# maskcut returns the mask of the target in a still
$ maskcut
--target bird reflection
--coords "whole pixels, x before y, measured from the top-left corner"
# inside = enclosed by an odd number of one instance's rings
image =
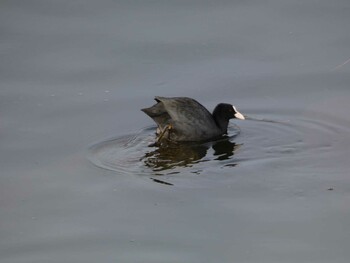
[[[168,144],[155,147],[155,149],[151,151],[146,153],[142,159],[145,165],[150,168],[154,171],[164,171],[179,167],[190,167],[197,163],[206,161],[210,161],[211,158],[206,158],[208,151],[211,147],[214,151],[213,155],[215,160],[219,160],[220,161],[230,159],[234,155],[234,151],[239,147],[236,143],[230,141],[229,137],[224,137],[217,141],[204,143],[168,143]]]
[[[212,145],[212,147],[214,150],[214,156],[219,156],[214,160],[225,160],[230,159],[230,157],[234,155],[234,151],[239,148],[239,145],[229,141],[230,140],[226,139],[224,140],[218,141]]]

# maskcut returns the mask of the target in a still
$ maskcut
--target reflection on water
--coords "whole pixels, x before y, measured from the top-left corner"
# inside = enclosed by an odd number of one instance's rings
[[[181,166],[187,167],[192,165],[200,161],[206,155],[208,148],[206,145],[189,145],[181,143],[182,144],[173,144],[171,143],[164,146],[163,145],[150,152],[147,152],[142,159],[144,161],[145,165],[151,168],[155,171],[162,171],[170,169],[174,167]]]
[[[226,160],[234,155],[234,151],[237,146],[234,142],[231,142],[229,138],[225,137],[218,141],[210,143],[169,143],[165,145],[158,147],[154,150],[146,153],[142,160],[146,166],[151,168],[154,171],[162,171],[171,169],[177,167],[190,167],[195,164],[201,162],[207,161],[209,160],[204,158],[207,154],[209,148],[211,147],[214,151],[215,160]]]
[[[227,160],[230,160],[239,146],[233,140],[240,130],[234,125],[229,126],[229,136],[225,136],[215,141],[200,143],[169,143],[158,146],[149,146],[155,139],[155,126],[143,129],[135,135],[128,135],[104,141],[91,147],[89,153],[89,158],[92,163],[99,167],[117,172],[122,174],[143,175],[151,176],[156,175],[162,175],[177,174],[185,170],[191,173],[199,173],[209,166],[212,167],[235,166],[234,162],[228,164]]]
[[[227,139],[225,140],[219,141],[215,143],[212,147],[214,150],[215,151],[213,155],[218,157],[214,160],[225,160],[229,159],[234,155],[234,151],[239,148],[240,145],[235,144],[237,143],[231,142]]]

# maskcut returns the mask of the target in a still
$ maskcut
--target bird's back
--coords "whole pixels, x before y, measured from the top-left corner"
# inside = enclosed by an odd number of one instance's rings
[[[165,119],[173,126],[173,131],[170,135],[170,139],[178,141],[193,141],[206,140],[220,135],[221,131],[216,124],[211,113],[202,105],[195,100],[190,98],[182,97],[167,98],[163,97],[156,97],[157,105],[161,110],[158,109],[159,112],[163,111],[163,117],[166,111],[168,117],[161,120],[161,125]],[[159,121],[155,120],[158,125],[160,125]]]

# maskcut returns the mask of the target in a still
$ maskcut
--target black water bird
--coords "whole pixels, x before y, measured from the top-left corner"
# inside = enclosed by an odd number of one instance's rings
[[[156,134],[157,134],[157,138],[156,143],[166,140],[175,142],[194,141],[203,141],[217,138],[227,133],[228,124],[230,119],[235,118],[244,120],[245,118],[232,104],[221,103],[216,106],[212,114],[202,105],[200,103],[193,99],[185,97],[175,97],[169,98],[156,96],[155,99],[157,103],[151,107],[142,109],[143,113],[144,112],[154,120],[158,126]]]

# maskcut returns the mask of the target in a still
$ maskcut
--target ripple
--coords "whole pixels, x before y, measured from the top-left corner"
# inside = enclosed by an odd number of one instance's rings
[[[326,158],[328,153],[334,149],[334,138],[339,138],[339,134],[348,134],[348,130],[341,126],[339,122],[333,123],[327,120],[313,116],[299,115],[288,117],[282,115],[278,116],[280,120],[250,118],[246,121],[240,123],[243,131],[240,135],[240,129],[235,125],[229,125],[229,135],[218,140],[204,143],[181,143],[171,144],[164,147],[151,146],[155,139],[155,125],[145,128],[136,133],[109,139],[93,145],[89,150],[89,160],[98,167],[117,172],[119,174],[147,176],[151,177],[164,175],[201,174],[207,170],[216,175],[222,173],[222,168],[231,169],[239,165],[253,165],[258,169],[262,166],[278,162],[287,162],[294,165],[301,161],[305,162],[316,154],[319,159]],[[156,182],[170,184],[157,177]]]
[[[319,160],[328,158],[329,153],[336,150],[336,141],[342,137],[347,136],[349,130],[347,126],[341,124],[348,122],[337,119],[333,119],[323,114],[311,112],[300,114],[300,112],[294,112],[294,115],[287,114],[278,116],[280,120],[273,120],[262,118],[247,118],[251,121],[244,122],[242,125],[244,145],[244,150],[240,152],[240,157],[239,162],[249,164],[263,163],[265,161],[271,163],[273,159],[281,162],[285,161],[294,162],[296,166],[301,159],[305,162],[317,156]],[[280,112],[278,109],[274,112]]]
[[[141,130],[135,134],[126,135],[110,139],[96,144],[90,147],[88,157],[91,162],[99,167],[125,174],[148,175],[162,175],[177,174],[185,170],[198,175],[202,169],[198,169],[201,163],[213,163],[232,159],[235,151],[239,146],[233,140],[239,133],[239,128],[233,125],[229,127],[229,135],[215,141],[203,143],[182,143],[170,144],[164,147],[149,146],[155,141],[155,126],[148,127]]]

